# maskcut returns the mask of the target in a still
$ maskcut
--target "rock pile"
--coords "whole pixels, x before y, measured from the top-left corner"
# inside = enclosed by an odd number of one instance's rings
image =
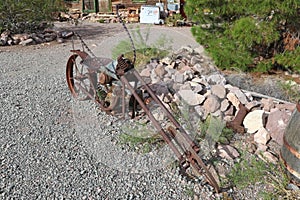
[[[2,32],[0,36],[0,46],[15,45],[21,45],[25,46],[30,45],[39,44],[48,42],[55,41],[55,40],[60,43],[64,42],[64,39],[66,39],[72,36],[73,32],[62,31],[58,31],[50,29],[44,29],[46,30],[39,32],[41,33],[34,33],[26,34],[28,33],[18,34],[11,34],[11,32],[7,31]]]
[[[296,106],[295,104],[283,101],[253,92],[244,91],[239,88],[229,84],[221,72],[217,70],[211,59],[204,54],[204,49],[201,47],[194,49],[187,47],[183,47],[171,56],[160,60],[153,60],[139,73],[144,77],[150,81],[154,86],[157,94],[169,109],[172,102],[183,102],[204,122],[209,115],[219,118],[226,122],[227,127],[232,128],[234,131],[242,134],[247,133],[252,135],[252,143],[255,147],[254,152],[261,153],[271,161],[275,161],[276,157],[268,151],[268,145],[271,140],[281,146],[283,142],[283,133],[292,112]]]

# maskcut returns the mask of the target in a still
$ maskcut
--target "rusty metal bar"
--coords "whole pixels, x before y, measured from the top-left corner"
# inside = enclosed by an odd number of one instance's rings
[[[129,73],[133,73],[138,80],[142,83],[146,90],[150,95],[157,103],[163,110],[164,112],[170,120],[176,127],[180,131],[176,134],[176,130],[172,130],[174,136],[178,135],[180,137],[179,140],[175,137],[173,138],[180,144],[180,148],[182,148],[185,154],[191,154],[189,161],[196,170],[200,171],[199,166],[205,171],[204,175],[207,179],[210,184],[215,188],[216,192],[221,191],[215,179],[209,171],[195,150],[198,146],[189,136],[186,132],[170,112],[163,104],[153,91],[144,81],[137,71],[133,68]],[[166,141],[174,152],[180,152],[176,148],[174,144],[170,145],[171,140],[170,139],[157,121],[141,99],[140,98],[125,77],[121,76],[121,81],[124,82],[137,99],[141,106],[145,111],[148,116],[153,123],[160,131],[160,128],[163,132],[162,136],[165,138],[165,135],[168,139]],[[187,146],[188,150],[184,150],[185,146]],[[182,156],[178,157],[178,154],[177,156],[179,160]]]
[[[148,116],[155,127],[159,132],[162,136],[163,138],[170,147],[177,157],[179,159],[181,159],[182,155],[178,150],[174,144],[166,133],[150,111],[147,107],[143,101],[130,84],[127,79],[123,76],[121,76],[120,79],[128,88],[132,93],[142,108]]]
[[[220,191],[219,185],[206,166],[198,154],[200,148],[197,143],[192,140],[192,139],[171,113],[165,106],[162,101],[158,98],[152,89],[145,82],[139,74],[134,68],[133,65],[121,56],[118,59],[115,70],[110,70],[101,64],[106,63],[107,59],[89,58],[85,52],[75,51],[83,60],[82,62],[88,69],[87,77],[90,81],[91,85],[86,86],[90,89],[85,88],[79,83],[75,83],[76,86],[91,99],[95,101],[99,105],[101,110],[105,111],[109,114],[113,114],[111,112],[121,98],[122,104],[122,109],[121,111],[125,118],[126,105],[126,93],[125,88],[129,89],[130,93],[134,98],[132,116],[133,118],[135,115],[135,111],[136,101],[139,104],[152,123],[164,140],[174,153],[184,168],[184,163],[188,167],[190,166],[199,173],[204,175],[209,184],[213,186],[216,192]],[[112,78],[122,83],[122,91],[116,90],[115,98],[111,100],[110,104],[107,108],[104,103],[97,98],[96,87],[97,83],[102,83],[94,79],[94,75],[99,72],[104,73],[109,71],[108,76],[112,75]],[[155,118],[138,92],[135,87],[133,87],[129,81],[132,80],[128,77],[134,77],[136,87],[140,82],[150,96],[162,110],[170,121],[175,127],[171,126],[165,129],[162,126]],[[72,63],[68,63],[67,67],[71,68]],[[107,86],[106,83],[113,83],[104,81],[103,85]],[[107,65],[113,65],[117,62],[112,61],[112,63]],[[69,68],[68,74],[70,77],[71,70]],[[73,88],[69,86],[71,93]],[[77,57],[73,56],[74,60]],[[69,81],[72,85],[73,83]]]
[[[190,164],[200,173],[201,167],[205,172],[204,176],[208,179],[208,181],[215,189],[217,193],[220,191],[219,185],[218,184],[215,179],[210,172],[202,160],[198,155],[198,154],[192,146],[188,145],[188,147],[187,151],[185,151],[186,154],[190,154],[186,156]],[[183,138],[183,132],[181,135],[180,131],[178,134],[177,132],[174,128],[170,127],[169,128],[170,132],[172,132],[172,134],[177,135],[180,137],[176,141],[181,144],[186,142],[185,138]]]
[[[153,91],[148,85],[142,78],[139,74],[135,69],[132,69],[132,71],[136,77],[142,84],[146,89],[150,95],[159,105],[163,110],[164,112],[170,120],[180,132],[184,133],[183,135],[184,137],[189,143],[192,147],[197,146],[198,146],[189,136],[186,132],[174,117],[170,112],[162,103],[158,97],[157,97]]]

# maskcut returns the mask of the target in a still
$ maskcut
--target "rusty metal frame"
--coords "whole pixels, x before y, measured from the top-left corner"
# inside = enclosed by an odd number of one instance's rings
[[[114,78],[121,82],[122,90],[121,94],[122,108],[122,114],[125,118],[125,89],[127,88],[148,117],[163,139],[174,153],[182,166],[184,165],[184,168],[192,167],[197,173],[204,175],[209,184],[213,186],[216,192],[220,193],[220,188],[216,180],[198,154],[200,150],[200,147],[193,140],[156,95],[155,93],[148,85],[130,63],[121,56],[118,59],[118,63],[114,72],[110,71],[103,66],[87,66],[93,62],[84,63],[88,69],[89,77],[98,77],[93,74],[96,73],[103,73],[107,72],[112,73]],[[95,97],[96,91],[96,86],[91,86],[94,91],[92,93],[86,90],[79,84],[74,83],[70,77],[70,71],[74,64],[74,61],[78,56],[82,59],[81,64],[87,59],[91,59],[86,52],[75,50],[67,62],[67,82],[73,96],[76,98],[76,94],[73,87],[77,86],[83,92],[92,100],[98,104],[101,109],[109,114],[112,114],[113,107],[106,107]],[[136,90],[131,84],[127,78],[127,76],[134,77],[139,81],[144,89],[161,109],[173,125],[164,129],[161,125],[155,118],[144,101],[139,95]],[[95,80],[89,80],[92,82]]]

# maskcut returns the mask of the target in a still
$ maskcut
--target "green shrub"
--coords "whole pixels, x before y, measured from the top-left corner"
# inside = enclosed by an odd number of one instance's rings
[[[284,53],[276,55],[274,60],[280,65],[287,69],[290,69],[299,73],[300,73],[300,47],[298,47],[293,51],[285,51]]]
[[[50,22],[53,18],[55,12],[63,9],[62,5],[62,1],[58,0],[17,0],[19,1],[13,0],[2,0],[0,6],[0,31],[8,30],[14,33],[18,33],[29,32],[37,30],[41,28],[40,26],[42,22],[46,22],[46,23]]]
[[[275,63],[299,71],[299,54],[297,49],[293,52],[296,47],[300,45],[299,26],[300,17],[298,13],[300,6],[300,1],[289,0],[283,1],[279,0],[269,1],[243,0],[237,1],[231,1],[221,0],[217,1],[203,0],[186,0],[185,11],[189,19],[198,24],[192,28],[192,32],[198,43],[205,46],[207,50],[215,61],[217,66],[222,69],[239,68],[245,71],[266,71],[272,68]],[[290,35],[293,35],[293,40],[288,41]],[[284,52],[289,49],[291,52]],[[271,60],[275,58],[276,62]]]
[[[150,58],[156,58],[160,59],[168,55],[170,51],[171,47],[170,45],[172,41],[165,36],[166,35],[161,35],[158,39],[151,44],[148,43],[150,32],[150,26],[149,28],[144,34],[142,33],[140,28],[138,26],[135,30],[131,31],[131,35],[135,46],[136,52],[136,59],[135,66],[138,70],[140,68],[139,67],[144,65],[152,59]],[[134,56],[133,51],[130,40],[128,38],[127,40],[123,40],[119,42],[116,46],[112,48],[112,55],[113,59],[116,59],[119,55],[123,54],[128,58],[132,60]]]

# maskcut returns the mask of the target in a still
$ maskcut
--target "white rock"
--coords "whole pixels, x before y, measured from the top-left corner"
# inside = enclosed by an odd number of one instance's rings
[[[28,39],[20,42],[19,45],[23,45],[24,46],[32,44],[34,44],[34,40],[31,38]]]
[[[254,140],[256,143],[266,145],[271,138],[270,133],[263,127],[259,129],[257,133],[254,134]]]
[[[243,124],[245,128],[248,133],[254,133],[259,130],[259,129],[264,127],[265,121],[265,114],[263,110],[254,110],[256,111],[249,112],[244,119]]]
[[[188,104],[192,106],[193,106],[197,105],[202,104],[205,99],[205,97],[199,94],[195,93],[191,90],[179,90],[178,93],[179,96]]]
[[[221,106],[220,110],[223,112],[224,112],[228,109],[230,105],[228,100],[226,99],[225,99],[221,102]]]
[[[235,87],[231,87],[229,88],[230,92],[234,93],[237,98],[238,98],[241,103],[245,105],[246,104],[249,102],[246,96],[239,88]]]
[[[234,93],[230,92],[229,92],[226,97],[227,97],[227,98],[232,104],[236,109],[239,109],[239,104],[241,103]]]
[[[200,55],[204,53],[204,51],[205,51],[203,46],[200,46],[194,49],[195,53],[201,54]]]
[[[185,79],[184,74],[178,73],[177,73],[172,77],[175,82],[179,83],[183,83],[184,81],[184,77]]]

